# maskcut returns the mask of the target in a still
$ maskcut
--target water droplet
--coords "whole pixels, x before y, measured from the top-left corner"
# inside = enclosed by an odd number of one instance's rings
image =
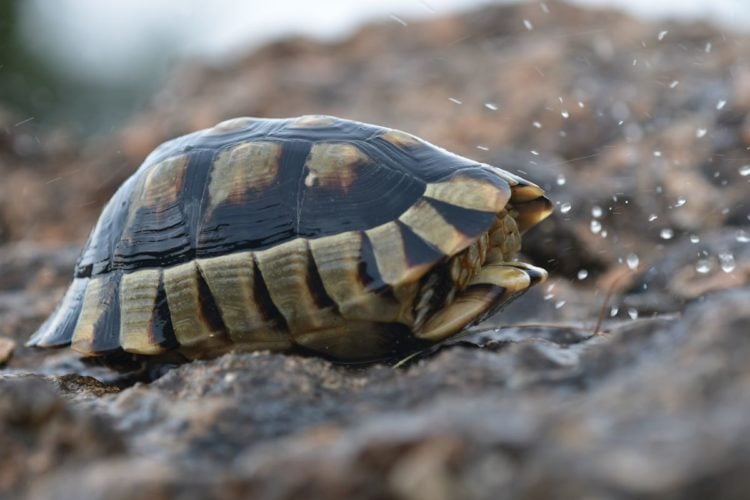
[[[497,111],[499,108],[496,104],[489,102],[488,102],[484,104],[485,108],[486,108],[493,111]]]
[[[540,5],[541,10],[545,13],[548,14],[550,12],[548,7],[543,1]]]
[[[608,233],[606,229],[603,229],[600,234],[601,237],[603,238],[607,238]]]
[[[690,242],[696,244],[700,242],[700,238],[699,236],[695,234],[691,234],[689,237]]]
[[[679,81],[677,80],[675,80],[671,82],[669,86],[671,90],[675,88],[679,85]]]
[[[665,228],[660,231],[660,237],[665,240],[669,240],[673,238],[674,234],[673,230],[669,228]]]
[[[408,23],[404,20],[392,13],[388,15],[390,16],[389,17],[403,26],[408,26]]]
[[[489,151],[489,148],[485,146],[481,145],[477,145],[476,148],[483,151]]]
[[[588,272],[586,269],[582,269],[578,271],[577,275],[577,279],[580,280],[585,280],[588,276],[589,273]]]
[[[566,301],[564,300],[560,300],[555,303],[555,309],[561,309],[566,303]]]
[[[658,150],[656,150],[653,152],[653,156],[656,157],[660,157],[662,156],[662,152]]]
[[[539,152],[535,150],[530,150],[530,153],[533,155],[538,156],[539,154]]]
[[[564,110],[561,111],[561,116],[566,119],[570,116],[568,111]]]
[[[718,254],[719,259],[721,268],[725,273],[731,273],[735,269],[736,265],[734,257],[732,253],[728,252],[722,252]]]
[[[710,272],[712,268],[712,264],[710,260],[706,259],[701,259],[697,261],[695,268],[697,272],[701,274],[705,274]]]
[[[639,263],[639,259],[638,255],[634,253],[631,253],[627,255],[626,260],[627,265],[629,269],[634,270],[638,268]]]
[[[678,197],[674,205],[675,208],[681,207],[686,204],[686,199],[682,197]]]
[[[662,41],[667,34],[668,34],[668,30],[664,30],[659,32],[658,37],[657,37],[659,41]]]
[[[617,306],[612,306],[610,309],[610,317],[614,317],[618,315],[619,309]]]
[[[744,177],[749,176],[750,176],[750,163],[749,165],[745,165],[739,168],[739,174]]]
[[[727,102],[726,100],[720,100],[717,102],[716,109],[719,110],[720,110],[724,108]]]
[[[601,223],[600,222],[596,220],[592,220],[590,224],[590,229],[592,233],[597,234],[601,231],[602,227]]]
[[[533,30],[533,24],[527,19],[523,19],[523,23],[526,29],[530,31]]]
[[[636,66],[638,61],[637,62],[637,58],[634,58],[632,62],[632,66]]]
[[[552,293],[548,293],[544,295],[544,300],[547,301],[552,299],[553,297],[554,299],[554,294]]]
[[[532,124],[535,128],[540,129],[542,128],[542,124],[540,122],[536,121],[535,120]]]
[[[750,235],[745,231],[741,229],[736,231],[735,235],[736,241],[743,243],[745,243],[750,242]]]
[[[707,133],[707,129],[705,128],[698,128],[696,131],[696,136],[697,138],[701,138],[705,136]]]
[[[638,313],[637,309],[633,308],[628,308],[627,311],[627,313],[630,318],[630,319],[634,320],[638,318]]]
[[[712,49],[712,44],[711,42],[707,42],[704,50],[706,53],[710,53]]]
[[[567,202],[565,202],[560,205],[560,212],[564,214],[569,213],[572,207],[571,203]]]
[[[579,107],[579,108],[583,109],[585,106],[583,102],[582,101],[578,101],[578,103],[577,103]]]
[[[458,99],[453,97],[450,97],[447,99],[455,104],[462,104],[462,101]]]
[[[591,213],[594,218],[599,218],[601,217],[603,212],[601,207],[597,206],[593,206],[591,210]]]
[[[648,220],[649,222],[653,222],[654,220],[658,219],[658,216],[655,214],[651,214],[650,216],[649,214]]]
[[[558,174],[556,181],[556,183],[558,186],[562,186],[566,184],[566,179],[564,175],[562,174]]]

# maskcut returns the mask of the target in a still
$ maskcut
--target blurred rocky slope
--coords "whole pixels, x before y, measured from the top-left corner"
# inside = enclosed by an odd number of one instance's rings
[[[91,498],[245,496],[276,498],[356,496],[382,498],[712,497],[739,498],[750,489],[746,471],[750,470],[750,349],[748,345],[750,246],[750,39],[703,24],[645,23],[612,11],[585,10],[555,2],[493,8],[406,26],[396,22],[366,27],[345,42],[329,45],[299,38],[276,42],[222,68],[187,65],[175,72],[148,110],[103,140],[81,141],[62,130],[35,132],[34,125],[0,110],[0,367],[0,449],[14,451],[0,456],[0,492],[43,498]],[[493,320],[496,324],[521,323],[507,329],[480,331],[402,369],[337,367],[320,360],[267,354],[237,355],[183,366],[151,384],[121,389],[70,373],[81,372],[107,381],[113,374],[84,368],[67,352],[40,353],[22,347],[23,341],[50,311],[68,281],[76,253],[104,202],[153,147],[169,138],[239,115],[289,116],[322,112],[404,129],[457,152],[525,175],[546,187],[559,210],[524,240],[528,257],[551,270],[553,278]],[[604,335],[592,335],[601,312]],[[614,295],[606,309],[601,306],[608,291]]]

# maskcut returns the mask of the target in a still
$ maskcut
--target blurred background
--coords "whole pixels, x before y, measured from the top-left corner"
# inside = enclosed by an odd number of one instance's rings
[[[220,0],[209,2],[194,0],[142,0],[103,2],[95,0],[60,0],[52,6],[44,0],[1,0],[0,5],[0,110],[11,111],[20,122],[38,127],[65,126],[68,131],[83,134],[105,134],[129,116],[141,111],[175,65],[189,61],[220,67],[228,64],[264,43],[293,35],[304,35],[330,42],[342,41],[365,22],[407,24],[416,20],[438,17],[482,5],[514,2],[489,2],[485,0],[383,0],[376,2],[354,2],[346,0],[322,0],[315,2],[280,0],[272,2]],[[734,31],[750,30],[750,3],[740,0],[575,0],[575,4],[599,7],[616,7],[650,20],[682,19],[710,21]]]

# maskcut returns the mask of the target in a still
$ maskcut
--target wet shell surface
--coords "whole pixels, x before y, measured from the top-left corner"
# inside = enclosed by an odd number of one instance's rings
[[[168,142],[158,147],[120,188],[105,207],[82,252],[72,283],[55,311],[30,339],[29,345],[43,347],[70,346],[84,356],[179,356],[185,359],[213,357],[229,351],[304,351],[343,361],[363,361],[401,356],[448,338],[494,313],[504,304],[547,277],[544,270],[516,260],[523,232],[550,214],[552,205],[538,186],[511,173],[448,152],[404,132],[328,116],[306,116],[289,119],[236,118]]]

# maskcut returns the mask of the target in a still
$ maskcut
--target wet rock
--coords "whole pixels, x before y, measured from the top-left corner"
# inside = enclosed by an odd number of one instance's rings
[[[0,245],[0,335],[17,346],[0,373],[0,451],[0,490],[36,498],[342,498],[716,498],[740,498],[749,490],[750,400],[748,176],[746,172],[750,105],[744,83],[750,73],[746,38],[703,24],[649,24],[607,10],[589,10],[552,2],[504,6],[403,26],[395,24],[368,27],[343,42],[326,44],[296,38],[271,44],[223,68],[188,66],[175,75],[149,108],[113,137],[62,148],[45,139],[24,151],[22,130],[0,135],[0,239],[13,242]],[[53,308],[69,279],[78,249],[102,203],[157,143],[235,115],[288,116],[319,111],[402,128],[455,151],[538,180],[558,206],[555,215],[524,237],[524,253],[552,272],[550,279],[471,332],[406,361],[400,366],[339,366],[317,358],[260,353],[234,354],[179,366],[150,384],[123,382],[110,370],[86,366],[70,351],[29,350],[22,343]]]
[[[90,462],[124,452],[124,443],[103,418],[74,410],[58,396],[54,382],[38,376],[7,376],[0,372],[0,448],[3,452],[0,456],[0,493],[19,492],[55,470],[73,471]]]

